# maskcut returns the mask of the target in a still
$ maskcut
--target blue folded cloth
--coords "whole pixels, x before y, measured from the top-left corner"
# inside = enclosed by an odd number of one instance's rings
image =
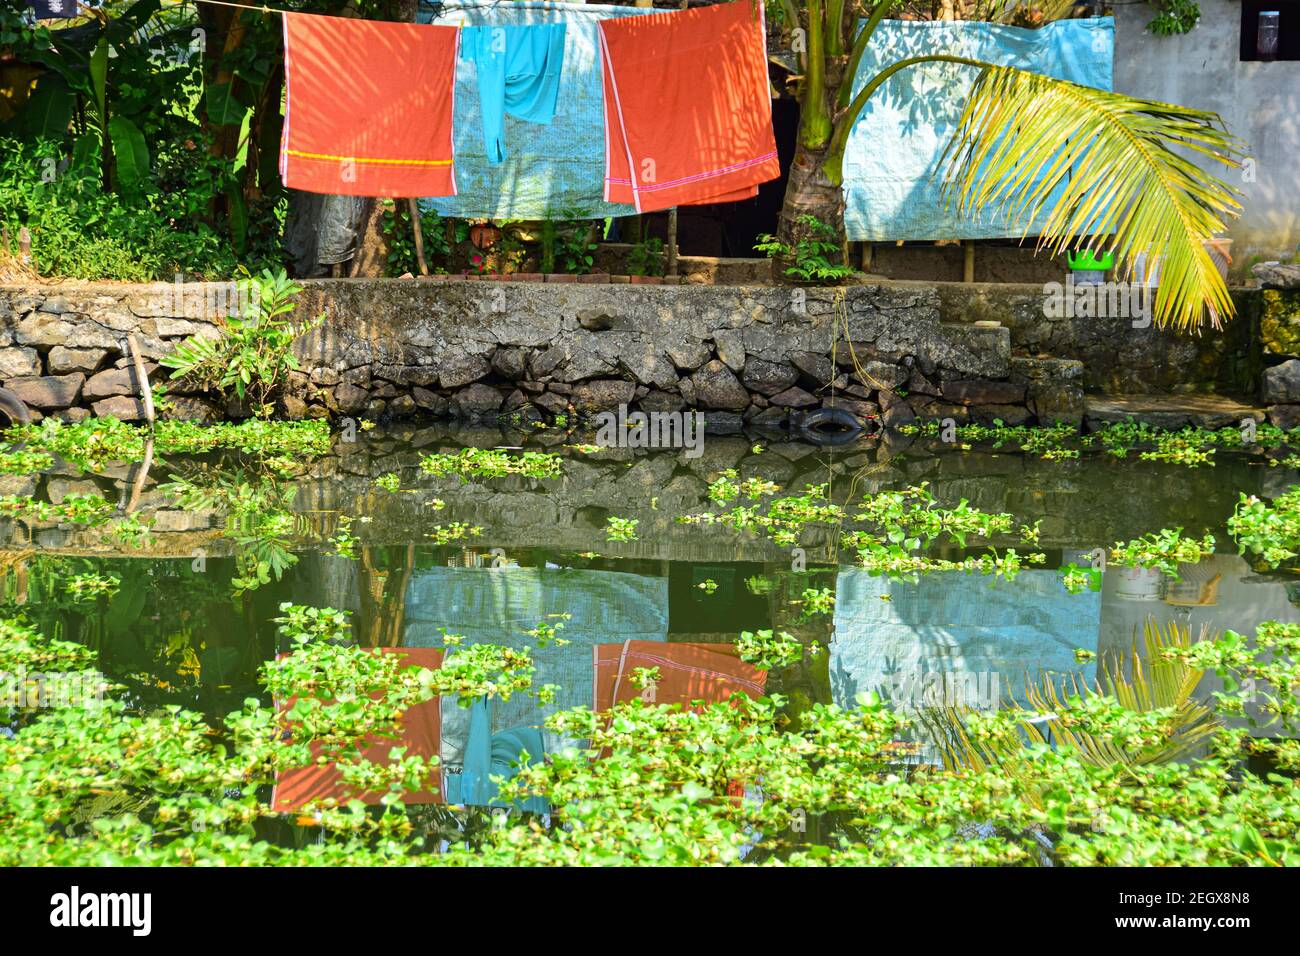
[[[463,28],[461,56],[474,62],[477,70],[479,101],[487,159],[490,164],[499,164],[506,158],[505,135],[505,114],[533,123],[549,124],[555,115],[562,69],[566,26],[562,23],[477,26]]]

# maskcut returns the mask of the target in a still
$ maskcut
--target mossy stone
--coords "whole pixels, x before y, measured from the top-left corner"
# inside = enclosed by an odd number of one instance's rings
[[[1261,321],[1261,339],[1267,353],[1286,356],[1300,356],[1300,290],[1277,290],[1267,289],[1262,292],[1263,302]]]

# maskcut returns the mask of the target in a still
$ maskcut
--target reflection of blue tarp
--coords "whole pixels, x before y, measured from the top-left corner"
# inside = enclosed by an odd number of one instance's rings
[[[654,13],[654,9],[566,3],[503,2],[499,0],[453,0],[441,6],[444,12],[434,21],[429,8],[421,8],[419,22],[499,26],[562,23],[566,25],[563,64],[556,113],[545,129],[506,115],[505,134],[509,155],[501,164],[489,163],[484,145],[476,66],[464,56],[457,63],[454,121],[454,149],[457,196],[422,200],[422,205],[444,215],[470,218],[519,219],[557,218],[566,213],[601,218],[635,214],[633,206],[603,202],[605,152],[603,98],[598,45],[598,20],[609,18]]]
[[[988,209],[977,220],[963,217],[941,195],[942,169],[940,159],[955,130],[977,70],[955,63],[924,63],[898,71],[877,90],[856,123],[845,150],[844,173],[847,236],[851,240],[881,241],[1005,237],[1036,234],[1037,221],[1012,223]],[[946,53],[1019,68],[1105,90],[1112,89],[1113,18],[1099,17],[1054,22],[1035,30],[969,21],[882,21],[868,44],[855,78],[855,94],[871,78],[895,62],[915,56]]]
[[[475,806],[506,806],[498,798],[497,784],[492,777],[512,778],[517,772],[522,754],[527,754],[529,765],[542,760],[545,748],[541,732],[533,727],[518,727],[492,734],[491,727],[493,722],[494,700],[483,698],[474,702],[468,713],[468,739],[459,742],[463,747],[463,762],[444,775],[444,795],[448,804]],[[526,812],[547,813],[549,806],[545,798],[534,796],[522,801],[517,808]]]
[[[1094,591],[1073,595],[1064,590],[1057,571],[1023,570],[1012,583],[957,571],[924,575],[916,584],[892,582],[859,569],[842,569],[838,576],[834,618],[835,634],[830,646],[830,674],[833,699],[842,706],[853,706],[859,695],[874,691],[897,701],[911,690],[938,686],[928,675],[951,675],[947,686],[984,692],[996,688],[995,698],[1023,700],[1024,681],[1045,672],[1079,672],[1091,680],[1094,667],[1080,668],[1073,656],[1074,648],[1097,649],[1102,596]],[[995,701],[970,700],[972,706],[992,705]]]
[[[493,702],[490,724],[494,735],[509,728],[539,727],[547,714],[581,705],[591,706],[593,697],[593,644],[631,640],[667,640],[668,579],[609,571],[506,567],[497,569],[438,567],[415,571],[408,586],[404,645],[420,647],[442,646],[440,627],[465,638],[465,644],[488,643],[518,648],[530,645],[535,664],[534,688],[548,683],[559,687],[554,703],[542,707],[526,692]],[[442,702],[443,761],[450,767],[462,766],[469,736],[471,712],[452,701]],[[571,614],[558,634],[568,645],[537,648],[537,640],[524,633],[542,623],[560,623],[548,615]],[[549,731],[542,733],[548,753],[562,744]]]

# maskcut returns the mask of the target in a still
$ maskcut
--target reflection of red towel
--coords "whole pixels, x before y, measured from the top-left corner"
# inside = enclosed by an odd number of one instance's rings
[[[627,641],[622,644],[594,644],[594,711],[608,710],[615,703],[627,702],[646,693],[631,682],[636,668],[659,667],[659,681],[654,685],[653,703],[689,703],[697,700],[712,703],[728,700],[734,692],[742,692],[756,698],[763,694],[768,673],[740,660],[733,644],[670,643],[650,641]]]
[[[344,803],[356,797],[369,804],[377,804],[382,795],[377,793],[355,794],[341,782],[341,775],[334,764],[321,765],[314,763],[306,767],[290,769],[278,775],[272,797],[272,809],[278,812],[290,812],[300,809],[312,800],[332,798]],[[436,697],[411,708],[404,714],[399,729],[399,740],[385,739],[364,750],[365,758],[377,764],[387,764],[389,751],[396,746],[406,747],[409,755],[437,757],[440,751],[440,698]],[[407,663],[429,669],[438,669],[441,665],[444,653],[439,649],[395,648],[380,648],[377,652],[403,654]],[[430,790],[403,794],[403,804],[443,803],[443,796]],[[284,701],[280,708],[286,710],[293,705],[293,701]],[[312,747],[314,757],[318,748]]]
[[[606,201],[634,204],[642,212],[684,205],[731,201],[756,195],[758,184],[779,177],[780,171],[772,125],[762,4],[739,1],[682,11],[599,21],[606,121]]]
[[[455,195],[452,157],[453,90],[459,31],[456,27],[396,23],[284,13],[286,100],[280,171],[287,187],[328,194],[365,196],[414,197]]]

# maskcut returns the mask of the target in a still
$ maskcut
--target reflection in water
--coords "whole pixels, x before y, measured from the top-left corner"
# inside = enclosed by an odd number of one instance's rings
[[[1091,680],[1093,667],[1080,668],[1072,655],[1075,648],[1095,649],[1101,613],[1101,595],[1089,592],[1072,596],[1063,589],[1058,572],[1028,569],[1011,582],[955,572],[929,574],[913,584],[872,576],[860,569],[840,569],[836,588],[835,633],[830,648],[831,689],[836,703],[851,708],[869,691],[906,707],[933,703],[937,691],[950,703],[988,709],[1007,696],[1023,702],[1024,683],[1042,674],[1081,670]]]
[[[404,645],[411,647],[441,646],[445,635],[459,635],[468,644],[487,643],[516,648],[531,647],[535,663],[534,688],[552,684],[557,689],[551,703],[541,704],[530,694],[515,694],[508,700],[477,700],[468,708],[453,700],[443,700],[441,754],[449,803],[491,806],[497,793],[491,775],[508,776],[521,751],[536,759],[578,742],[566,739],[542,725],[549,714],[593,702],[593,651],[599,643],[626,640],[665,642],[668,629],[668,579],[613,571],[503,565],[498,567],[431,567],[412,572],[406,592]],[[532,630],[547,624],[563,624],[557,639],[543,646]],[[536,800],[521,809],[546,811]]]
[[[1216,553],[1195,565],[1180,565],[1178,582],[1165,575],[1148,578],[1144,590],[1129,586],[1121,569],[1108,570],[1103,577],[1101,630],[1097,650],[1102,653],[1129,649],[1148,615],[1160,621],[1175,621],[1190,628],[1194,636],[1206,627],[1211,633],[1229,629],[1248,632],[1261,620],[1300,621],[1300,612],[1290,601],[1285,577],[1254,574],[1240,556]]]
[[[529,695],[517,694],[507,701],[496,701],[478,720],[494,734],[516,728],[538,728],[548,714],[578,706],[589,706],[593,699],[593,645],[622,640],[665,641],[668,629],[668,585],[667,578],[599,570],[507,566],[496,568],[435,567],[414,571],[407,589],[405,646],[441,646],[444,634],[461,635],[467,643],[491,643],[513,648],[532,647],[535,666],[534,687],[550,684],[558,688],[552,704],[540,705]],[[450,701],[443,701],[443,760],[454,770],[463,766],[474,714]],[[563,623],[559,638],[543,648],[528,631],[545,624]],[[552,731],[542,729],[544,752],[554,752],[567,743]]]
[[[255,671],[277,648],[274,619],[282,601],[353,611],[354,636],[362,646],[438,654],[444,631],[474,642],[532,648],[536,686],[555,685],[556,697],[543,705],[526,692],[464,708],[445,700],[412,717],[413,747],[432,747],[447,767],[444,794],[453,802],[487,806],[496,796],[492,775],[508,775],[521,750],[540,759],[571,743],[542,728],[547,714],[642,694],[627,676],[637,668],[659,667],[654,700],[722,699],[733,690],[781,692],[799,706],[821,700],[849,706],[872,690],[909,708],[939,701],[986,706],[1009,698],[1024,702],[1025,684],[1049,673],[1095,677],[1096,665],[1075,661],[1077,647],[1104,655],[1128,651],[1148,618],[1189,628],[1251,632],[1260,620],[1300,621],[1286,575],[1257,575],[1239,557],[1221,553],[1182,571],[1178,582],[1160,574],[1108,568],[1100,592],[1067,593],[1056,570],[1024,570],[1014,583],[946,572],[903,584],[835,564],[836,529],[814,526],[806,535],[808,574],[791,571],[791,554],[759,535],[675,522],[676,516],[711,509],[707,486],[725,468],[796,490],[829,481],[837,498],[924,481],[949,506],[960,500],[1041,524],[1043,550],[1081,566],[1094,548],[1166,526],[1213,533],[1230,549],[1223,525],[1240,491],[1269,495],[1295,476],[1224,455],[1214,469],[1187,469],[1129,461],[1044,462],[1022,455],[965,453],[923,444],[829,452],[774,442],[761,454],[742,436],[711,436],[699,461],[665,453],[567,454],[561,479],[435,480],[418,472],[418,456],[443,446],[440,432],[428,441],[373,434],[320,462],[293,486],[294,531],[283,541],[300,559],[282,578],[231,601],[234,545],[217,514],[185,511],[152,486],[138,496],[156,530],[138,549],[128,550],[91,527],[0,522],[0,601],[50,634],[93,646],[109,676],[128,685],[132,702],[182,704],[218,718],[258,691]],[[830,652],[762,679],[725,648],[742,630],[781,629]],[[477,550],[430,545],[429,528],[455,521],[484,527]],[[0,478],[6,492],[54,499],[69,492],[66,476]],[[323,540],[343,512],[355,519],[356,557],[331,554]],[[611,514],[638,519],[638,539],[609,543],[603,527]],[[118,582],[113,593],[68,594],[67,580],[95,575]],[[810,615],[801,593],[825,587],[836,596],[833,615]],[[120,497],[119,478],[106,474],[82,480],[77,489]],[[375,475],[399,474],[401,493],[378,490]],[[534,628],[563,623],[558,640],[543,644]],[[1204,699],[1219,685],[1207,674],[1197,693]],[[170,465],[158,462],[153,473],[163,481]]]
[[[594,710],[603,711],[616,704],[628,702],[638,697],[647,703],[666,704],[702,701],[709,703],[727,700],[737,692],[753,697],[763,696],[768,674],[741,660],[734,644],[663,643],[639,641],[627,641],[620,644],[602,644],[594,646],[593,667],[595,681]],[[638,669],[655,669],[657,679],[638,687],[634,678]]]
[[[1282,577],[1255,574],[1240,556],[1216,554],[1195,565],[1181,565],[1178,581],[1160,573],[1110,567],[1102,577],[1101,592],[1067,593],[1056,570],[1025,570],[1011,583],[952,572],[924,576],[916,583],[893,582],[852,567],[838,572],[834,636],[830,646],[830,688],[836,703],[850,708],[869,691],[908,708],[946,702],[984,709],[1008,698],[1025,705],[1025,683],[1040,684],[1043,675],[1072,673],[1092,682],[1096,664],[1076,662],[1073,650],[1095,651],[1103,660],[1145,650],[1140,637],[1148,620],[1162,627],[1172,622],[1190,630],[1193,640],[1229,629],[1250,633],[1259,621],[1300,622],[1300,610],[1292,599],[1296,588]],[[1206,674],[1195,696],[1206,701],[1221,685],[1213,674]]]
[[[1131,650],[1148,616],[1161,624],[1173,621],[1190,630],[1193,641],[1205,633],[1211,636],[1228,629],[1250,634],[1260,621],[1300,622],[1300,610],[1292,599],[1294,585],[1283,576],[1255,574],[1240,556],[1217,553],[1194,565],[1180,565],[1178,582],[1164,575],[1146,579],[1143,587],[1133,586],[1131,578],[1109,569],[1103,578],[1102,623],[1097,651],[1102,654],[1116,654]],[[1208,702],[1213,692],[1224,688],[1221,680],[1211,671],[1203,676],[1194,696]],[[1248,702],[1247,713],[1257,719],[1263,715]],[[1276,731],[1266,728],[1256,732],[1270,735]]]
[[[315,764],[289,770],[278,774],[272,797],[272,804],[278,811],[289,812],[299,810],[313,801],[332,798],[344,803],[355,797],[372,804],[379,802],[380,794],[357,795],[343,783],[342,776],[335,764]],[[407,749],[409,755],[428,758],[439,754],[441,729],[439,701],[435,698],[410,707],[402,717],[399,741],[383,740],[364,750],[364,759],[386,765],[389,751],[397,744]],[[435,649],[400,650],[383,648],[374,653],[401,653],[409,664],[431,669],[442,666],[443,652]],[[415,805],[444,802],[443,794],[430,790],[404,793],[402,802]],[[287,709],[289,701],[280,701],[281,709]],[[313,754],[318,755],[321,748],[313,746]]]

